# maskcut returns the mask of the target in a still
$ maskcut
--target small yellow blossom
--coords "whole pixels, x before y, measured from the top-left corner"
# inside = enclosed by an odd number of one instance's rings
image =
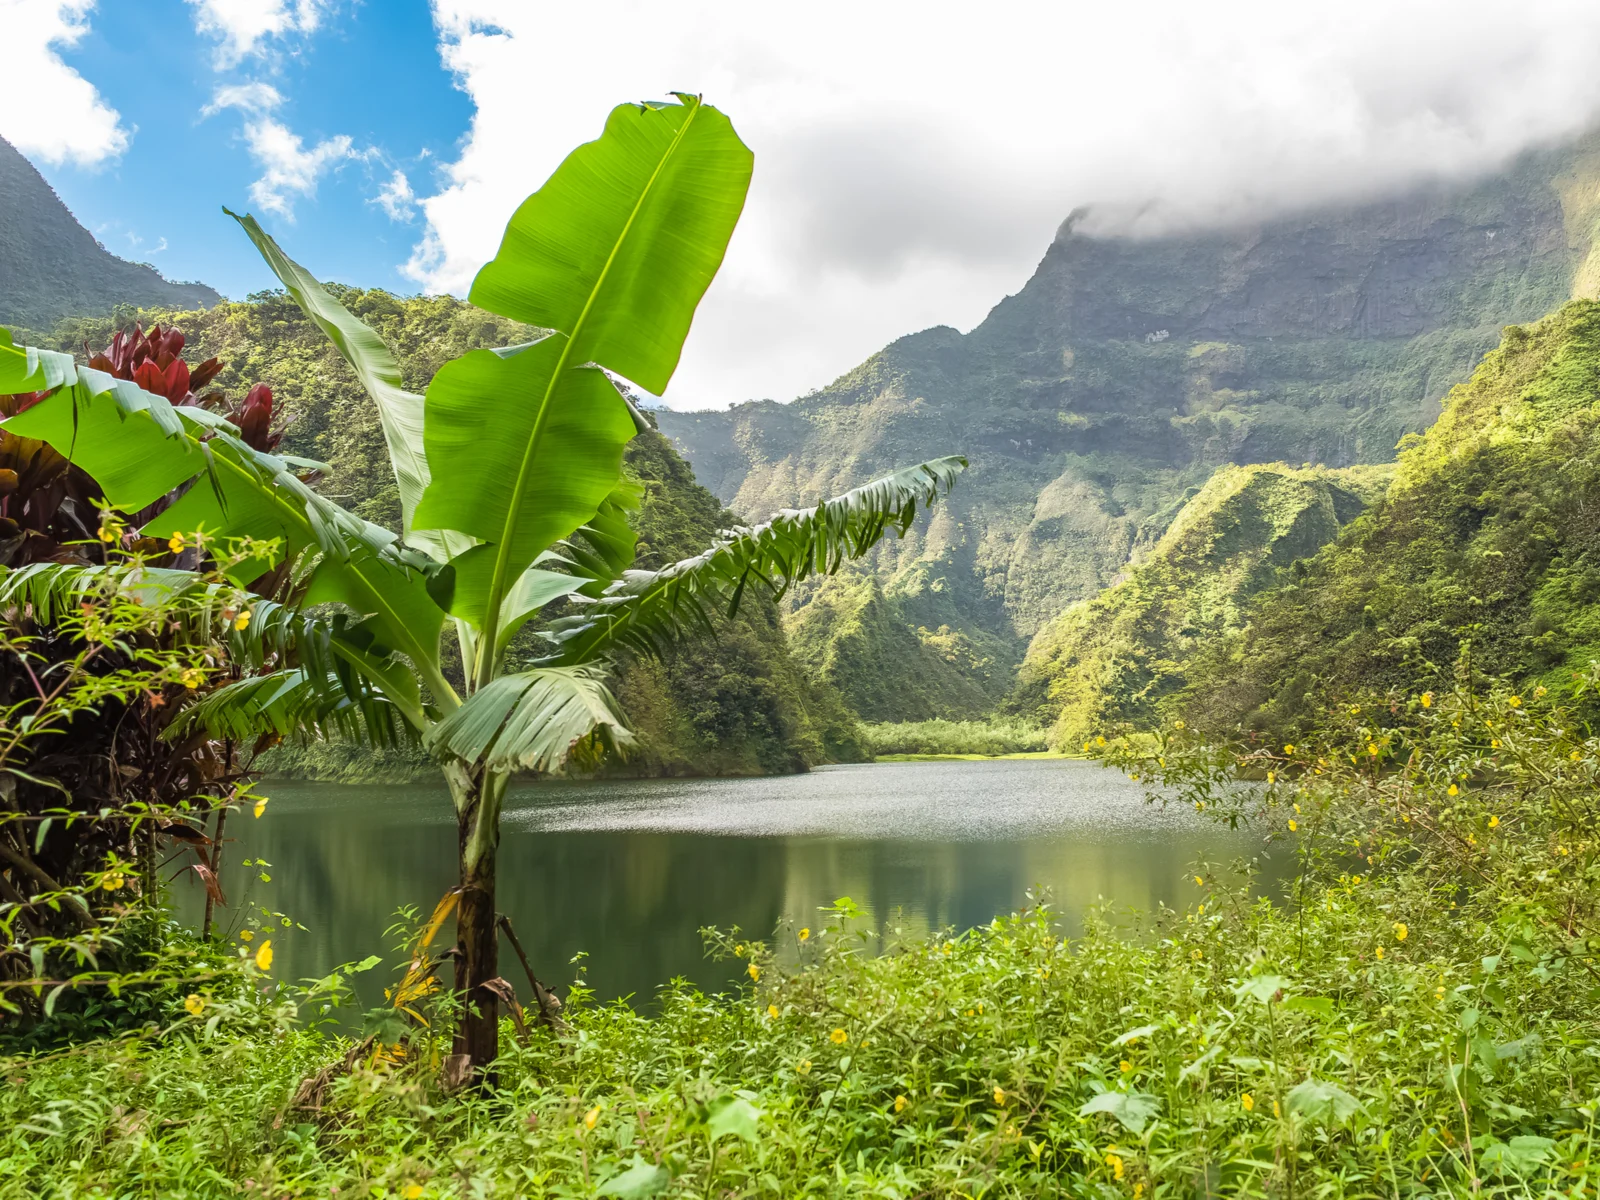
[[[262,945],[258,948],[254,957],[255,964],[259,970],[267,971],[271,969],[273,958],[272,940],[268,939],[263,941]]]
[[[894,1111],[898,1113],[902,1112],[908,1106],[909,1102],[904,1093],[896,1096],[893,1103]]]
[[[1394,934],[1397,941],[1402,941],[1406,940],[1409,931],[1407,925],[1403,922],[1396,922],[1394,926]]]
[[[1543,685],[1537,685],[1534,690],[1534,694],[1536,698],[1542,697],[1546,694],[1547,690]]]
[[[243,929],[238,935],[241,941],[248,942],[252,941],[255,935],[253,931],[249,929]]]
[[[1376,743],[1369,742],[1367,749],[1370,756],[1374,756],[1378,755],[1379,749]]]
[[[772,1019],[777,1019],[780,1014],[776,1004],[769,1004],[767,1007],[767,1015]]]
[[[1199,915],[1204,915],[1206,906],[1203,903],[1198,906],[1198,911]],[[1130,1044],[1137,1040],[1135,1039],[1130,1039]]]
[[[1297,802],[1293,804],[1293,810],[1298,816],[1301,812],[1301,806]]]
[[[1278,1101],[1274,1100],[1272,1105],[1273,1109],[1273,1114],[1275,1118],[1281,1118],[1281,1108]]]
[[[1581,753],[1577,750],[1573,750],[1569,755],[1569,759],[1574,762],[1577,762],[1581,760]]]
[[[253,807],[254,818],[258,819],[262,816],[269,801],[268,797],[258,797]]]
[[[1422,707],[1427,708],[1431,707],[1433,702],[1433,692],[1424,692],[1419,699]]]
[[[199,1016],[204,1009],[205,1003],[203,998],[197,994],[190,993],[186,998],[183,1004],[184,1009],[192,1016]]]
[[[829,1035],[830,1041],[837,1045],[843,1044],[847,1040],[848,1036],[846,1032],[843,1028],[835,1028]]]
[[[799,1062],[796,1067],[797,1074],[804,1076],[809,1074],[812,1068],[812,1062],[808,1059],[804,1059]]]
[[[424,1189],[421,1184],[413,1183],[405,1187],[402,1194],[404,1200],[418,1200],[423,1195]]]
[[[1488,827],[1492,829],[1498,827],[1500,820],[1497,815],[1491,815],[1488,822]]]
[[[1491,749],[1497,749],[1501,748],[1501,744],[1500,739],[1496,738],[1491,740]]]
[[[1459,788],[1455,783],[1451,783],[1447,789],[1447,795],[1454,797],[1459,794]]]
[[[102,878],[101,887],[107,891],[115,891],[121,889],[125,884],[125,877],[119,872],[114,871],[107,874]]]
[[[583,1123],[586,1130],[593,1130],[595,1127],[601,1114],[601,1106],[597,1104],[586,1113],[583,1119]]]
[[[1205,801],[1195,801],[1195,807],[1196,811],[1204,811],[1205,807]]]
[[[1269,770],[1266,774],[1266,781],[1270,784],[1275,783],[1276,773]]]
[[[1510,697],[1508,702],[1511,708],[1515,708],[1520,707],[1522,701],[1520,696],[1514,695]]]
[[[1174,721],[1174,727],[1179,730],[1186,728],[1186,722],[1181,719]]]
[[[205,674],[200,668],[190,667],[184,669],[180,674],[180,681],[185,688],[192,690],[196,689],[204,682]]]
[[[1106,744],[1106,740],[1103,735],[1097,735],[1095,739],[1095,745],[1098,747],[1104,747]]]
[[[99,540],[103,543],[108,544],[114,542],[117,538],[117,533],[112,527],[102,527],[98,533]]]
[[[1123,1159],[1117,1154],[1113,1152],[1108,1152],[1105,1157],[1106,1164],[1111,1167],[1115,1179],[1119,1181],[1124,1179],[1125,1167]]]
[[[1203,958],[1203,952],[1198,948],[1196,948],[1191,951],[1192,960],[1199,961]]]
[[[1197,886],[1204,886],[1204,881],[1203,877],[1199,875],[1195,875],[1194,880]]]
[[[951,943],[947,942],[943,944],[941,950],[944,955],[949,955],[953,952],[953,947]]]
[[[736,957],[742,957],[745,953],[746,948],[743,942],[735,945],[733,952]]]
[[[1285,744],[1284,749],[1284,754],[1293,754],[1295,749],[1294,745],[1292,744]]]
[[[993,1090],[993,1100],[996,1105],[1003,1106],[1006,1102],[1006,1094],[1000,1086],[996,1085]]]
[[[1130,1061],[1125,1059],[1120,1062],[1119,1067],[1120,1071],[1125,1074],[1131,1073],[1133,1069],[1133,1065]]]
[[[747,973],[753,981],[758,981],[760,976],[760,967],[754,963],[750,963],[747,968]]]
[[[1254,1108],[1255,1104],[1252,1093],[1247,1092],[1242,1095],[1241,1102],[1243,1109],[1247,1112],[1252,1112]]]
[[[1376,949],[1376,955],[1377,959],[1382,960],[1385,954],[1383,946],[1379,945]]]
[[[1293,819],[1288,820],[1288,829],[1292,832],[1297,831],[1298,827],[1298,823]]]
[[[798,933],[798,939],[802,942],[808,941],[812,933],[808,927],[802,927]]]
[[[234,628],[238,631],[245,631],[249,626],[251,618],[251,611],[247,609],[237,615],[234,621]]]
[[[170,538],[168,544],[170,552],[174,554],[181,553],[185,548],[185,543],[181,534],[175,533]]]

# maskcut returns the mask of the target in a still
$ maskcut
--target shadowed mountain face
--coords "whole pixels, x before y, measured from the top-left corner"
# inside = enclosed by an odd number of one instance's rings
[[[75,218],[32,164],[4,139],[0,137],[0,324],[47,329],[66,316],[100,316],[120,305],[190,309],[213,306],[224,298],[204,284],[168,282],[155,269],[121,259],[107,252]]]
[[[1573,146],[1530,154],[1495,176],[1346,209],[1300,214],[1246,227],[1140,241],[1084,235],[1070,218],[1029,281],[968,335],[942,326],[904,337],[826,388],[790,404],[754,402],[720,413],[660,413],[660,426],[687,454],[699,479],[744,516],[832,494],[897,465],[940,454],[966,451],[973,463],[948,505],[878,557],[886,594],[914,609],[917,622],[985,632],[1020,643],[1062,609],[1110,584],[1135,550],[1157,539],[1185,494],[1222,465],[1279,461],[1337,466],[1390,460],[1398,438],[1433,421],[1443,396],[1497,340],[1501,326],[1536,319],[1574,295],[1594,295],[1600,272],[1591,250],[1600,201],[1600,135]]]

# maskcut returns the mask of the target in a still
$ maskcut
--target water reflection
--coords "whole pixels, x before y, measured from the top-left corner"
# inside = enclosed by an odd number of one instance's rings
[[[698,929],[712,923],[766,935],[784,918],[817,925],[817,909],[844,895],[912,934],[944,926],[968,927],[1023,905],[1029,888],[1049,888],[1069,930],[1097,899],[1140,908],[1187,902],[1184,866],[1201,854],[1222,863],[1261,852],[1259,839],[1206,823],[1189,812],[1148,807],[1139,788],[1112,771],[1065,760],[841,766],[781,779],[545,783],[516,790],[508,799],[501,852],[500,899],[542,975],[563,983],[572,978],[571,958],[585,951],[588,980],[601,996],[647,996],[676,975],[713,988],[733,980],[737,966],[706,961]],[[286,912],[308,928],[277,935],[281,976],[302,978],[386,948],[383,935],[400,905],[430,906],[453,882],[455,828],[443,786],[278,784],[264,788],[273,800],[263,819],[236,818],[228,859],[265,858],[271,883],[245,882],[237,865],[229,878],[234,900]]]

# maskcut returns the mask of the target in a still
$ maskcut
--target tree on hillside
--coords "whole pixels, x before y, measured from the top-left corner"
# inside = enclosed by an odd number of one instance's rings
[[[457,1067],[484,1068],[497,1055],[495,868],[501,806],[509,777],[622,745],[631,738],[604,679],[618,654],[657,652],[737,604],[752,583],[776,592],[864,553],[891,527],[902,533],[966,465],[954,456],[907,468],[808,510],[784,511],[762,526],[727,531],[700,555],[651,571],[633,571],[635,490],[622,471],[623,447],[644,424],[606,373],[660,395],[673,376],[695,309],[719,266],[746,194],[753,158],[722,113],[687,95],[674,104],[619,105],[598,140],[577,148],[511,218],[498,253],[472,284],[472,303],[548,332],[526,345],[471,351],[441,367],[423,396],[404,391],[393,354],[248,217],[237,218],[292,296],[338,347],[378,408],[402,505],[400,534],[357,518],[308,486],[303,476],[321,465],[256,449],[221,415],[166,399],[50,352],[0,345],[0,393],[47,392],[5,423],[9,431],[45,441],[87,469],[116,509],[131,514],[177,492],[176,500],[141,528],[143,536],[194,546],[271,545],[228,568],[242,589],[264,579],[331,650],[226,685],[192,708],[187,725],[234,738],[357,727],[376,740],[397,730],[417,736],[442,765],[457,816],[460,881],[451,898],[458,926],[454,984],[464,1006],[456,1040]],[[24,586],[80,587],[70,567],[20,571],[0,583],[0,604]],[[512,634],[537,617],[546,652],[532,665],[510,670],[505,653]],[[450,679],[440,660],[446,626],[458,641],[464,676]]]

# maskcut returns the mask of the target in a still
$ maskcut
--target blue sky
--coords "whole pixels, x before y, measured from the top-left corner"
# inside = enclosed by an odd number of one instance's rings
[[[284,39],[269,57],[248,56],[233,64],[216,64],[218,40],[197,31],[193,6],[181,0],[107,4],[94,13],[87,34],[61,58],[93,83],[132,134],[127,149],[115,160],[94,166],[37,164],[74,213],[113,253],[154,264],[172,279],[200,279],[236,299],[274,282],[223,207],[255,212],[272,234],[325,278],[414,293],[420,285],[399,272],[421,235],[421,213],[414,204],[392,216],[374,200],[397,168],[426,191],[439,165],[456,158],[474,108],[443,66],[427,0],[341,5],[323,16],[315,31]],[[250,187],[263,173],[244,136],[248,114],[232,107],[204,115],[219,87],[265,82],[283,97],[270,114],[311,149],[332,138],[349,137],[351,155],[329,163],[316,178],[314,195],[292,192],[283,198],[290,212],[273,212],[252,201]]]
[[[1508,21],[1501,0],[1146,0],[1136,5],[1074,0],[925,0],[909,18],[902,0],[816,0],[784,6],[717,0],[0,0],[8,68],[0,74],[0,132],[35,162],[77,215],[113,252],[240,298],[272,283],[221,205],[254,212],[292,255],[324,279],[413,293],[464,292],[515,208],[576,144],[597,136],[612,105],[691,90],[728,113],[757,158],[751,194],[724,266],[703,302],[666,402],[679,408],[715,407],[750,398],[789,399],[826,384],[899,336],[940,323],[968,330],[1026,281],[1066,215],[1085,204],[1093,211],[1077,228],[1103,236],[1149,236],[1385,193],[1425,180],[1491,171],[1522,149],[1591,129],[1600,113],[1600,5],[1593,0],[1530,0]]]

